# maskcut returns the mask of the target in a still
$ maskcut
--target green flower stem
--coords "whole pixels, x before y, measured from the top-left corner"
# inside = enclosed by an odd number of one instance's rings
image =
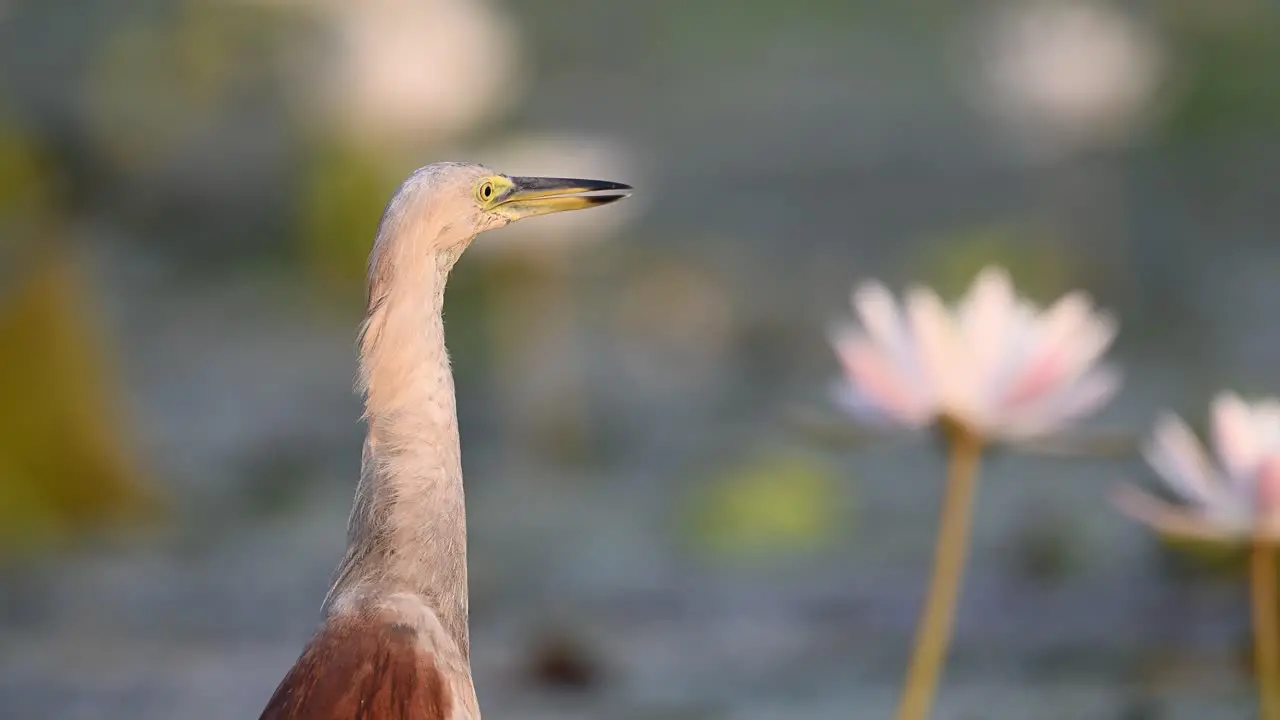
[[[899,720],[923,720],[929,717],[951,638],[956,606],[960,591],[968,549],[973,506],[979,467],[984,447],[982,439],[962,427],[953,425],[946,429],[949,443],[949,475],[936,547],[933,574],[929,591],[919,624],[917,638],[897,716]]]

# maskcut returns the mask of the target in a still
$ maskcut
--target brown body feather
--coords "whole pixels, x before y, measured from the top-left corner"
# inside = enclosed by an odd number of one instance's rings
[[[416,630],[410,626],[379,619],[336,618],[328,623],[306,648],[297,662],[281,683],[261,716],[260,720],[448,720],[452,717],[454,702],[453,693],[433,654],[424,649]]]

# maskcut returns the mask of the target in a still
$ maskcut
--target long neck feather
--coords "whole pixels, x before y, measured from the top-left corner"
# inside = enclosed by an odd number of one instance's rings
[[[398,593],[410,593],[424,600],[465,657],[469,654],[465,508],[454,384],[446,348],[442,314],[445,284],[457,253],[415,251],[416,242],[390,242],[375,259],[370,286],[370,307],[361,338],[361,381],[365,394],[368,429],[362,472],[350,521],[348,551],[325,606],[330,614]]]

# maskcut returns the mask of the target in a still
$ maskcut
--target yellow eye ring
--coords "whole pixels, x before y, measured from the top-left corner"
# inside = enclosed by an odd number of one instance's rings
[[[483,201],[487,202],[493,198],[495,193],[494,183],[486,181],[477,190],[478,197]]]

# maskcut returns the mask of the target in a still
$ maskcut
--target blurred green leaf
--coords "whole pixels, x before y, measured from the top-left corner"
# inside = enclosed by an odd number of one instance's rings
[[[16,127],[0,124],[0,229],[11,230],[23,219],[27,220],[48,218],[54,212],[55,198],[55,173],[53,167],[37,145]]]
[[[692,507],[692,535],[697,548],[716,554],[749,558],[816,551],[831,540],[839,523],[836,485],[831,470],[815,459],[798,453],[781,453],[756,457],[711,482],[695,500]]]
[[[129,453],[106,359],[88,317],[77,270],[67,253],[49,250],[0,305],[0,396],[6,399],[0,406],[0,554],[71,538],[100,524],[136,518],[139,511],[152,506],[153,496],[143,487],[134,457]]]
[[[299,205],[301,250],[314,279],[329,288],[349,292],[363,288],[367,261],[380,218],[388,199],[399,182],[374,156],[338,144],[322,147],[315,155],[303,181]]]

